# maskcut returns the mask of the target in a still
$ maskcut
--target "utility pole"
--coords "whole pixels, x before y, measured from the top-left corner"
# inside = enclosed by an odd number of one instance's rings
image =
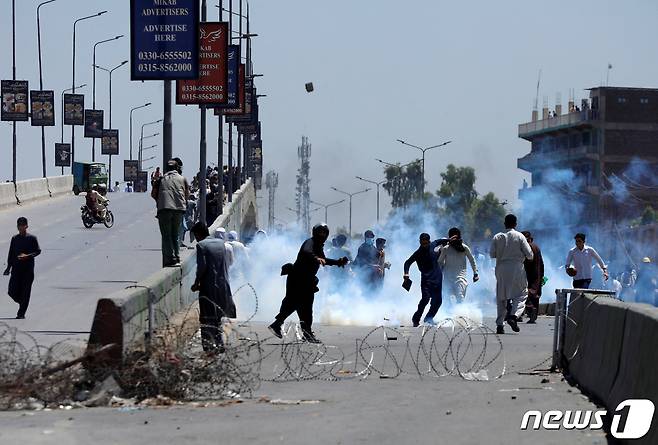
[[[360,180],[364,182],[372,184],[376,186],[376,204],[377,208],[376,213],[376,217],[377,223],[379,223],[380,215],[380,185],[384,184],[388,182],[388,180],[379,181],[379,182],[366,179],[356,175],[356,179]]]
[[[267,173],[266,178],[266,187],[268,191],[268,231],[272,230],[274,224],[275,214],[275,196],[276,190],[278,186],[278,174],[272,170]]]
[[[43,90],[43,80],[42,59],[41,42],[40,19],[40,8],[46,4],[54,2],[56,0],[48,0],[39,4],[36,11],[37,19],[38,50],[39,72],[40,90]],[[42,124],[41,129],[42,160],[42,175],[44,178],[47,176],[46,159],[45,129],[45,128]]]
[[[345,200],[345,199],[338,201],[337,201],[333,203],[327,204],[326,205],[315,201],[309,201],[312,203],[320,206],[324,208],[325,212],[324,219],[325,224],[328,224],[328,208],[342,203],[346,201]]]
[[[352,200],[353,196],[370,191],[370,188],[367,188],[358,192],[350,193],[340,190],[334,187],[330,188],[335,191],[343,194],[348,196],[349,198],[349,236],[351,239],[352,235]]]
[[[310,165],[311,147],[306,136],[302,136],[302,143],[298,148],[298,155],[300,162],[300,168],[297,175],[296,202],[298,222],[302,227],[305,233],[310,232]]]
[[[425,180],[425,154],[428,150],[444,146],[452,142],[453,141],[447,141],[440,144],[431,146],[424,148],[408,143],[401,139],[397,139],[397,141],[404,145],[420,150],[422,153],[422,177],[421,190],[421,194],[420,198],[424,200]]]
[[[198,182],[199,188],[199,221],[206,223],[206,187],[205,187],[207,158],[206,157],[206,106],[203,104],[200,105],[200,145]],[[206,0],[202,0],[201,7],[201,21],[205,23],[207,15],[207,7]]]

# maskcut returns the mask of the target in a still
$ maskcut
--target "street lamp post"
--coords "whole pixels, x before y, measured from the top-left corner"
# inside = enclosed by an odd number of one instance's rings
[[[62,110],[60,123],[61,129],[61,143],[64,143],[64,115],[65,111],[64,104],[64,96],[66,92],[71,91],[74,89],[72,88],[62,90],[61,99]],[[82,84],[76,87],[77,88],[82,88],[86,86],[88,84]],[[62,176],[64,173],[64,168],[62,165]],[[71,161],[71,166],[72,164],[72,159]]]
[[[112,73],[117,69],[123,66],[128,63],[128,60],[125,60],[118,65],[110,69],[105,68],[100,66],[94,65],[94,72],[96,67],[108,73],[109,75],[109,129],[112,129]],[[110,152],[109,156],[108,169],[108,181],[111,188],[112,182],[112,155]]]
[[[379,182],[366,179],[356,175],[356,179],[360,180],[364,182],[372,184],[376,186],[376,203],[377,207],[376,216],[377,223],[379,223],[380,215],[380,185],[384,184],[389,181],[387,180],[381,181]]]
[[[40,21],[40,8],[45,5],[53,2],[57,0],[48,0],[43,2],[38,5],[36,10],[37,24],[38,46],[39,72],[40,86],[40,90],[43,90],[43,80],[42,61],[41,44]],[[41,129],[42,155],[42,175],[45,179],[46,175],[47,177],[46,168],[45,128],[42,124]]]
[[[349,235],[351,238],[352,234],[352,200],[353,196],[370,191],[372,189],[368,188],[357,192],[351,193],[350,193],[340,190],[334,187],[329,187],[333,190],[348,196],[349,198]]]
[[[96,60],[96,49],[98,45],[109,42],[119,39],[123,37],[123,35],[119,35],[112,38],[107,39],[96,42],[93,46],[92,69],[92,109],[96,110],[96,67],[97,69]],[[95,161],[95,138],[92,138],[92,162]]]
[[[138,153],[138,170],[142,172],[142,152],[143,140],[152,137],[159,135],[159,133],[155,133],[149,136],[144,137],[144,128],[147,126],[159,123],[163,121],[163,119],[143,124],[141,127],[140,139]]]
[[[132,132],[133,125],[133,121],[132,114],[133,116],[133,111],[150,106],[152,102],[148,102],[140,106],[135,107],[131,109],[129,114],[130,116],[130,120],[129,118],[130,124],[129,128],[130,136],[130,160],[133,160],[133,130]]]
[[[431,149],[441,147],[447,145],[453,141],[447,141],[440,144],[431,146],[424,148],[408,143],[401,139],[397,139],[397,141],[404,145],[420,150],[422,153],[422,172],[421,195],[421,199],[424,199],[425,175],[425,152]]]
[[[97,17],[108,12],[105,10],[95,14],[83,17],[75,20],[73,26],[73,33],[72,66],[72,92],[75,93],[75,72],[76,50],[76,27],[78,22]],[[75,125],[71,125],[71,164],[72,166],[75,158]]]
[[[310,202],[325,208],[325,216],[324,221],[327,225],[328,223],[328,208],[339,204],[345,202],[345,199],[326,205],[312,200]]]

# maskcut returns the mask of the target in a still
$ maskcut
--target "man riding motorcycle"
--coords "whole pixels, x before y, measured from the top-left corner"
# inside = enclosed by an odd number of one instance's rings
[[[95,219],[102,221],[106,218],[106,207],[104,204],[109,200],[102,195],[105,187],[103,184],[99,185],[95,184],[90,191],[87,192],[86,197],[86,204]]]

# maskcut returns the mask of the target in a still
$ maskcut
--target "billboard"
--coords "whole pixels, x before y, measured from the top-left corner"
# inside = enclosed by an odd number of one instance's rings
[[[60,167],[69,167],[71,164],[71,148],[70,144],[66,143],[55,143],[55,166]]]
[[[124,182],[134,182],[138,180],[139,162],[136,160],[124,160]]]
[[[199,77],[199,0],[178,0],[174,1],[152,0],[131,0],[130,4],[131,46],[131,80],[162,80],[195,79]]]
[[[119,129],[104,129],[102,132],[101,155],[119,155]]]
[[[54,91],[47,91],[31,90],[30,95],[31,121],[32,126],[55,126],[55,116],[54,111],[55,107],[54,102]]]
[[[134,184],[134,192],[147,192],[148,188],[148,172],[144,171],[139,171],[137,175],[137,178]]]
[[[28,121],[28,81],[18,80],[20,81],[8,80],[2,80],[0,83],[0,93],[2,97],[2,105],[0,115],[0,120],[5,121]]]
[[[85,109],[84,112],[84,137],[91,138],[101,138],[103,134],[103,110],[97,110]]]
[[[80,94],[64,94],[64,125],[84,125],[84,95]]]
[[[230,108],[220,107],[216,107],[214,110],[214,115],[218,116],[221,115],[240,115],[244,114],[245,90],[245,64],[239,64],[237,74],[237,102],[235,106]],[[230,99],[230,91],[229,93],[229,101]]]
[[[244,91],[244,106],[242,110],[242,113],[233,115],[229,114],[226,118],[226,123],[238,123],[252,120],[251,114],[252,112],[252,104],[255,100],[256,96],[255,90],[253,86],[253,78],[245,76]]]
[[[200,49],[199,60],[199,78],[194,80],[177,80],[176,104],[184,104],[226,105],[228,98],[227,92],[228,76],[228,65],[227,61],[229,37],[228,22],[202,22],[200,27],[199,45]]]

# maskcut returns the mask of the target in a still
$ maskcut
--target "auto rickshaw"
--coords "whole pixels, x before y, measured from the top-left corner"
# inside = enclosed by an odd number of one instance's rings
[[[73,181],[73,191],[76,196],[82,191],[88,191],[95,185],[105,184],[105,191],[108,185],[108,175],[106,165],[102,163],[92,162],[74,162],[72,167]]]

